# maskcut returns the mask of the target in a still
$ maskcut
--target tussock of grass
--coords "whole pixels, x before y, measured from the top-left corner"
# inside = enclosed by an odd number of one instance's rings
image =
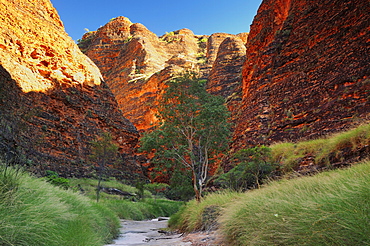
[[[277,163],[281,163],[283,172],[289,172],[299,164],[299,159],[307,155],[315,157],[315,163],[321,166],[325,166],[330,165],[329,160],[329,156],[334,156],[339,157],[345,149],[353,150],[359,149],[370,144],[370,124],[365,124],[351,130],[333,135],[326,138],[306,141],[303,141],[295,144],[293,143],[278,143],[271,146],[273,159]]]
[[[58,245],[84,245],[89,246],[102,245],[117,235],[119,225],[119,221],[112,211],[104,207],[94,203],[87,198],[79,195],[70,191],[62,190],[39,179],[34,178],[23,172],[18,171],[14,169],[1,167],[0,170],[0,186],[8,188],[0,190],[0,245],[45,245],[49,246]]]
[[[204,213],[206,209],[212,207],[221,209],[226,207],[228,205],[241,197],[242,193],[223,191],[225,192],[219,193],[214,193],[211,195],[207,196],[199,203],[195,200],[190,201],[175,214],[171,217],[169,222],[169,226],[174,229],[179,229],[183,231],[189,232],[199,230],[205,227],[205,223],[208,223],[208,221],[203,219],[204,217]]]
[[[248,192],[237,202],[227,208],[221,220],[222,230],[231,245],[370,245],[370,209],[369,205],[370,197],[370,162],[359,164],[350,169],[327,172],[311,177],[306,177],[292,180],[276,182],[262,189]]]

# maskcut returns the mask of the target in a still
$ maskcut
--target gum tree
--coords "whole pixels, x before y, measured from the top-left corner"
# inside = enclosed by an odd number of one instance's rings
[[[101,183],[103,175],[104,170],[106,166],[107,165],[113,162],[114,162],[117,157],[118,151],[118,145],[113,142],[111,134],[109,132],[105,132],[100,135],[94,140],[90,142],[92,154],[91,154],[90,158],[98,163],[98,175],[99,177],[97,191],[97,201],[98,203],[100,197]]]
[[[160,122],[153,131],[144,135],[141,139],[141,151],[154,152],[154,157],[152,161],[159,170],[180,170],[191,175],[192,183],[196,200],[200,201],[203,189],[209,178],[210,168],[215,158],[228,148],[230,133],[229,113],[224,103],[224,98],[207,93],[205,87],[205,81],[198,79],[195,74],[190,73],[170,80],[167,84],[168,86],[164,93],[160,102],[158,117]]]

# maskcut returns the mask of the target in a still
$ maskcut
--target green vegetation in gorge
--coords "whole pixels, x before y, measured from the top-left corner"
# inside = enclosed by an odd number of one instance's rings
[[[191,201],[176,214],[171,217],[170,224],[171,228],[190,232],[204,228],[212,222],[218,227],[229,245],[341,245],[370,245],[370,225],[369,227],[370,215],[369,201],[370,197],[370,161],[363,163],[357,164],[350,168],[326,172],[310,177],[302,177],[297,179],[276,181],[262,188],[243,193],[230,192],[214,193],[207,196],[199,203]],[[218,216],[211,221],[203,218],[208,218],[207,212],[211,206],[219,209]]]
[[[128,198],[103,192],[99,193],[100,199],[99,203],[95,202],[97,195],[96,191],[99,180],[87,179],[70,179],[60,178],[57,173],[48,171],[46,178],[35,178],[18,168],[10,167],[5,164],[1,163],[0,168],[0,245],[39,245],[51,246],[55,245],[72,246],[78,245],[85,246],[99,246],[107,243],[118,235],[119,218],[126,219],[142,220],[171,215],[177,212],[184,203],[154,197],[148,190],[144,190],[144,195],[140,201],[136,197],[137,189],[133,187],[114,180],[102,180],[101,187],[111,187],[132,195]],[[160,195],[161,185],[152,185],[151,188],[156,195]]]
[[[295,143],[285,142],[287,143],[279,143],[270,145],[273,162],[281,164],[282,171],[286,173],[290,172],[299,165],[299,160],[308,155],[314,157],[314,160],[317,165],[323,167],[330,167],[333,159],[339,162],[344,161],[348,162],[346,152],[355,152],[370,145],[370,124],[363,124],[353,129],[343,132],[335,134],[326,138],[317,139]]]
[[[347,168],[327,171],[309,177],[305,176],[292,179],[284,179],[269,182],[260,188],[241,193],[229,190],[207,195],[201,202],[191,201],[181,208],[179,212],[172,216],[169,223],[171,228],[189,232],[200,230],[217,229],[222,233],[226,245],[370,245],[370,209],[369,205],[370,195],[370,161],[366,160]],[[298,159],[308,154],[315,157],[316,162],[327,167],[331,165],[330,160],[349,162],[346,152],[358,157],[360,153],[364,159],[369,154],[370,124],[366,124],[351,130],[333,135],[326,138],[295,143],[281,143],[272,145],[271,149],[267,151],[268,161],[262,163],[278,163],[283,174],[289,174],[298,162]],[[248,154],[251,150],[261,148],[257,147],[249,150],[243,150],[240,160],[249,161],[258,159],[261,164],[261,157]]]
[[[230,134],[230,124],[228,120],[230,114],[224,104],[224,98],[207,93],[204,81],[200,79],[192,72],[170,80],[160,103],[159,111],[158,115],[160,123],[155,130],[144,135],[141,139],[141,150],[151,153],[154,150],[155,157],[151,160],[155,164],[158,171],[171,178],[171,173],[182,172],[184,176],[190,177],[196,200],[200,200],[202,196],[202,192],[209,178],[211,168],[215,169],[214,164],[215,158],[227,150]]]
[[[114,195],[103,192],[100,193],[100,199],[99,204],[111,209],[119,218],[124,219],[141,220],[150,219],[163,216],[167,217],[177,212],[183,204],[183,202],[169,200],[162,198],[158,191],[155,189],[163,185],[148,184],[144,186],[143,197],[139,198],[137,194],[138,190],[137,188],[124,184],[116,180],[112,179],[110,180],[105,180],[101,183],[103,187],[108,187],[117,189],[127,194],[126,198],[120,195]],[[71,186],[76,187],[86,196],[92,200],[96,200],[96,188],[99,181],[92,179],[71,179]],[[153,194],[147,189],[153,190]]]
[[[234,154],[234,159],[233,163],[236,166],[228,172],[221,175],[215,180],[215,184],[220,186],[223,188],[230,189],[236,191],[245,191],[252,188],[259,188],[263,181],[271,176],[278,167],[278,165],[272,162],[271,149],[265,146],[257,146],[257,147],[246,149],[242,149]]]
[[[112,142],[112,137],[110,133],[108,132],[104,132],[95,140],[91,142],[92,148],[92,153],[90,157],[98,163],[98,179],[99,181],[97,185],[96,194],[97,194],[96,198],[97,202],[99,202],[101,187],[101,183],[106,165],[114,163],[117,157],[118,153],[118,145]]]

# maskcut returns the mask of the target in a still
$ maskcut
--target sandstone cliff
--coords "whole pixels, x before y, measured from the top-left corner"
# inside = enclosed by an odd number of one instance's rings
[[[42,174],[44,170],[54,170],[65,176],[89,176],[95,174],[94,163],[89,162],[89,156],[91,152],[89,142],[97,137],[99,133],[106,131],[111,133],[115,142],[119,144],[122,160],[119,164],[109,166],[114,175],[128,178],[134,170],[138,172],[133,153],[138,137],[138,132],[131,122],[124,118],[119,110],[115,98],[103,80],[99,70],[93,62],[80,51],[71,38],[67,35],[56,11],[48,0],[29,0],[23,1],[3,0],[0,4],[1,19],[0,42],[0,151],[6,155],[8,160],[21,159],[29,164],[29,170]]]
[[[370,27],[369,22],[370,2],[361,0],[326,0],[322,1],[314,0],[264,0],[252,24],[246,51],[248,55],[243,68],[243,93],[242,108],[238,113],[237,126],[234,136],[233,148],[238,149],[253,145],[288,140],[297,140],[303,138],[311,138],[341,130],[359,121],[369,118],[370,105]]]
[[[235,94],[233,90],[242,89],[236,85],[241,83],[240,70],[242,61],[245,57],[245,50],[241,47],[246,43],[247,34],[234,35],[228,34],[214,34],[210,36],[196,35],[189,29],[177,30],[158,37],[141,24],[135,23],[124,17],[117,17],[96,31],[85,34],[78,46],[97,64],[109,86],[117,99],[120,108],[126,117],[140,130],[148,130],[157,120],[155,116],[157,112],[156,108],[157,102],[164,88],[165,81],[180,73],[187,71],[197,71],[204,79],[208,79],[209,75],[216,60],[220,45],[226,38],[231,37],[232,41],[224,45],[217,63],[217,67],[223,67],[223,71],[230,74],[222,76],[213,71],[212,83],[218,84],[218,89],[212,89],[212,93],[228,97]],[[233,64],[233,58],[239,61],[238,65]]]
[[[220,95],[226,98],[226,101],[230,111],[234,112],[240,103],[241,97],[241,91],[242,69],[243,64],[246,58],[246,50],[245,43],[241,38],[231,36],[224,39],[220,45],[217,54],[213,63],[207,83],[207,91],[211,93],[211,94]]]

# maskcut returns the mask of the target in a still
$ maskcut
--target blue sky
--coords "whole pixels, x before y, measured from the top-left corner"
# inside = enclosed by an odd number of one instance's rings
[[[103,0],[50,0],[57,10],[68,34],[75,40],[80,39],[87,29],[93,31],[106,24],[112,18],[119,16],[123,16],[127,17],[134,23],[142,23],[151,31],[160,36],[166,33],[183,28],[189,28],[196,34],[210,34],[218,32],[224,32],[234,34],[242,32],[249,32],[249,28],[260,4],[263,0],[187,0],[183,1],[169,0]]]

